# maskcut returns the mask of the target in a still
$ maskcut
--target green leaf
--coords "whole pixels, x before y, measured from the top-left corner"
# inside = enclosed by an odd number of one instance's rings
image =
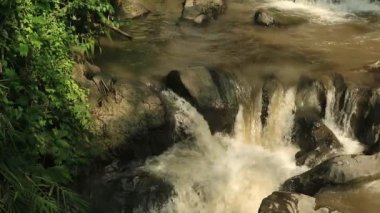
[[[19,47],[18,50],[20,55],[25,57],[26,56],[28,55],[29,49],[28,45],[22,43],[18,45],[20,46]]]

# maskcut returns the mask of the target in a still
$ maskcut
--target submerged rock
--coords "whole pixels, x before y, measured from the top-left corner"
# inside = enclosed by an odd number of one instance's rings
[[[272,15],[271,15],[266,11],[263,9],[259,9],[261,10],[256,11],[254,15],[254,23],[258,25],[265,26],[270,26],[275,25],[275,21]]]
[[[261,26],[269,27],[272,26],[283,27],[287,27],[299,25],[307,22],[307,19],[299,15],[295,14],[290,14],[290,12],[277,10],[277,9],[272,8],[264,9],[262,8],[257,10],[254,14],[253,19],[254,24]]]
[[[237,89],[237,83],[235,77],[229,73],[221,71],[210,70],[204,67],[192,67],[182,71],[171,71],[167,76],[165,80],[166,86],[195,106],[199,112],[203,115],[205,119],[208,123],[212,132],[218,132],[222,131],[227,132],[231,132],[233,128],[235,120],[239,107]]]
[[[316,194],[321,188],[332,186],[343,185],[360,182],[363,182],[380,178],[380,154],[379,154],[369,156],[365,155],[350,155],[338,156],[326,161],[310,170],[302,174],[289,179],[282,185],[281,190],[284,191],[300,193],[312,196]]]
[[[276,191],[269,196],[265,198],[262,202],[258,212],[261,213],[331,213],[340,213],[337,211],[332,211],[328,208],[322,208],[316,209],[316,202],[315,198],[307,196],[302,194],[285,192],[280,192]]]
[[[122,2],[120,8],[121,9],[120,14],[122,18],[126,18],[131,19],[138,18],[146,15],[150,13],[150,11],[145,7],[141,1],[137,0],[126,0]]]
[[[226,7],[226,5],[225,0],[185,0],[185,1],[182,13],[182,17],[183,19],[193,21],[199,24],[203,23],[207,20],[211,19],[215,19],[225,11]]]

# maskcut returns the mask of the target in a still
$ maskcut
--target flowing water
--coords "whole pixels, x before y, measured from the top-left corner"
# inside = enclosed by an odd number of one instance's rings
[[[291,136],[295,106],[295,88],[287,89],[279,89],[271,99],[268,122],[265,127],[261,127],[260,116],[261,104],[258,98],[252,105],[253,110],[244,110],[241,106],[236,119],[234,134],[232,136],[218,133],[212,136],[207,123],[192,105],[170,91],[165,91],[164,95],[176,110],[175,118],[178,125],[195,137],[186,141],[182,141],[165,153],[147,161],[143,169],[168,181],[173,184],[176,194],[161,208],[152,207],[151,212],[179,212],[183,213],[206,212],[237,212],[245,213],[257,211],[263,198],[275,191],[288,178],[307,170],[307,167],[297,167],[294,158],[297,149],[291,143]],[[349,138],[332,122],[335,126],[333,130],[344,145],[345,149],[342,154],[350,154],[362,152],[362,147],[354,140]]]
[[[121,79],[142,79],[166,75],[170,70],[199,65],[221,67],[243,77],[253,84],[260,82],[260,76],[273,74],[284,83],[294,84],[301,75],[317,75],[331,71],[337,71],[366,84],[379,84],[376,79],[360,76],[353,72],[364,65],[379,60],[380,50],[380,5],[363,0],[341,0],[341,5],[329,0],[312,1],[302,0],[291,1],[273,0],[227,0],[228,8],[225,14],[205,27],[197,27],[178,21],[181,11],[182,2],[178,0],[145,1],[153,13],[145,19],[133,20],[131,25],[125,28],[135,36],[134,41],[101,39],[102,55],[96,59],[103,69]],[[256,212],[263,198],[275,191],[284,180],[308,169],[296,166],[294,156],[297,150],[290,142],[295,106],[295,88],[290,86],[276,91],[271,100],[267,125],[263,128],[260,121],[261,105],[261,97],[253,101],[251,106],[241,106],[235,124],[234,135],[212,134],[206,121],[189,103],[169,91],[164,91],[164,96],[176,110],[175,118],[177,123],[195,137],[191,140],[182,141],[163,154],[147,161],[143,169],[165,179],[173,184],[176,194],[162,207],[151,207],[152,212],[210,213],[227,212]],[[327,108],[324,122],[335,134],[344,146],[344,154],[362,153],[363,148],[352,135],[349,125],[338,126],[339,120],[346,124],[350,115],[333,115],[334,88],[329,88],[327,96]],[[252,25],[252,12],[261,7],[274,8],[289,14],[306,18],[307,22],[301,25],[283,28],[263,28]],[[353,199],[360,202],[360,197],[369,197],[362,188],[349,195],[339,197],[339,205],[348,212],[369,212],[362,208],[347,209]],[[343,191],[333,190],[318,197],[319,202],[334,205],[334,199],[329,195]]]
[[[306,0],[287,1],[275,0],[227,0],[228,7],[225,14],[215,21],[205,27],[197,27],[184,22],[177,22],[181,13],[182,1],[178,0],[145,0],[152,11],[151,15],[144,19],[133,20],[130,26],[124,29],[136,37],[133,41],[120,40],[116,38],[112,41],[105,39],[101,40],[103,54],[97,60],[104,70],[112,73],[121,78],[146,78],[150,76],[166,74],[169,70],[198,65],[218,66],[242,75],[253,82],[257,80],[259,76],[270,73],[276,75],[284,81],[296,82],[301,74],[313,74],[324,73],[332,70],[344,73],[351,71],[378,60],[380,49],[380,7],[376,4],[371,4],[364,0],[342,0],[343,4],[331,4],[324,0],[311,3]],[[253,26],[252,19],[255,10],[263,7],[280,9],[288,14],[304,17],[308,22],[297,26],[282,28],[265,28]],[[363,79],[368,83],[377,83],[369,79]]]
[[[144,169],[171,182],[174,186],[177,193],[159,212],[168,212],[248,212],[257,211],[263,198],[270,194],[286,179],[305,170],[307,168],[296,167],[293,157],[297,150],[290,144],[291,124],[294,107],[294,88],[283,93],[279,92],[278,97],[272,98],[272,108],[269,117],[268,126],[262,129],[254,124],[247,125],[244,120],[254,120],[258,118],[243,119],[245,115],[241,107],[236,120],[235,134],[231,136],[220,134],[212,135],[207,123],[194,107],[171,92],[165,92],[165,97],[177,107],[176,121],[185,126],[187,131],[195,136],[194,140],[180,143],[167,152],[147,162]],[[259,137],[246,137],[244,129],[248,127],[252,128],[248,131],[260,129]],[[260,113],[254,116],[260,117]],[[274,131],[273,125],[277,125]],[[154,208],[153,212],[158,210]]]

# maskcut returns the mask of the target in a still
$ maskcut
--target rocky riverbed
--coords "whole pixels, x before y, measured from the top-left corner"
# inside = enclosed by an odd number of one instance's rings
[[[379,61],[380,37],[380,6],[375,2],[357,0],[333,1],[231,1],[209,0],[177,2],[173,0],[160,2],[136,1],[123,3],[119,17],[131,19],[131,24],[123,28],[134,36],[134,41],[126,41],[116,35],[114,41],[101,39],[102,52],[95,60],[95,64],[85,61],[75,67],[74,76],[81,86],[89,89],[93,114],[97,130],[97,138],[104,146],[105,163],[83,180],[81,191],[90,198],[91,212],[282,212],[362,212],[375,213],[380,206],[378,180],[380,176],[380,116]]]

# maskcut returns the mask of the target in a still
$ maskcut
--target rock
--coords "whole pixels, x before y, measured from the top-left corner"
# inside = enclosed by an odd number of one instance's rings
[[[254,15],[254,23],[258,25],[265,26],[270,26],[275,25],[275,21],[274,19],[269,13],[262,9],[256,11]]]
[[[293,142],[300,147],[300,151],[296,155],[296,159],[297,165],[305,165],[311,167],[313,167],[319,164],[325,160],[336,156],[343,147],[332,131],[325,125],[319,117],[308,112],[305,114],[297,112],[295,120],[294,128],[293,133]]]
[[[149,156],[160,154],[174,143],[172,136],[173,132],[173,119],[168,112],[160,94],[152,89],[141,83],[137,82],[131,82],[127,83],[118,83],[114,85],[114,93],[103,99],[102,104],[97,103],[97,106],[93,106],[93,113],[96,120],[96,127],[99,140],[116,151],[117,156],[143,159]]]
[[[362,129],[363,131],[363,137],[362,139],[364,142],[368,147],[366,152],[369,154],[373,154],[379,152],[380,152],[380,89],[374,89],[373,91],[373,95],[370,101],[369,108],[370,108],[368,114],[367,114],[364,122],[365,124]]]
[[[325,114],[326,102],[326,94],[324,86],[321,82],[305,77],[301,77],[297,86],[296,103],[297,112],[309,113],[317,115],[321,118],[323,118]]]
[[[380,60],[378,61],[377,61],[371,64],[364,67],[364,71],[367,72],[376,72],[374,73],[380,72]]]
[[[194,21],[195,22],[199,22],[201,18],[203,23],[205,19],[206,20],[211,19],[215,19],[224,12],[226,8],[226,4],[224,0],[185,0],[185,1],[182,13],[182,18],[186,20]],[[206,16],[204,17],[200,16],[202,15]]]
[[[345,95],[343,106],[342,110],[340,111],[340,115],[339,119],[340,125],[346,128],[352,135],[354,137],[360,139],[364,138],[363,133],[366,132],[365,125],[365,120],[366,116],[369,112],[370,108],[370,101],[372,94],[372,89],[365,87],[359,87],[355,85],[349,85],[346,90]]]
[[[312,196],[325,187],[344,185],[372,180],[379,179],[380,175],[380,154],[370,156],[366,155],[348,155],[338,156],[326,161],[310,170],[304,173],[289,179],[281,186],[281,191],[284,191],[300,193]]]
[[[94,83],[97,89],[97,93],[99,98],[97,102],[98,106],[101,106],[104,100],[110,95],[115,95],[115,87],[116,79],[115,79],[110,75],[108,73],[102,72],[100,72],[93,75],[90,80]]]
[[[307,196],[302,194],[285,192],[280,192],[276,191],[269,196],[265,198],[262,202],[258,212],[261,213],[331,213],[340,213],[337,211],[332,211],[327,208],[322,208],[315,210],[316,206],[316,202],[315,198]]]
[[[273,8],[264,9],[262,8],[256,11],[253,17],[253,23],[260,26],[271,27],[269,26],[285,27],[296,26],[307,22],[307,19],[306,19],[300,15],[295,14],[291,14],[291,12],[287,11],[281,11],[277,9]]]
[[[198,24],[202,24],[206,23],[209,19],[207,16],[202,14],[202,15],[197,16],[194,20],[195,23]]]
[[[84,73],[84,75],[87,79],[92,80],[94,76],[101,73],[102,72],[100,67],[97,66],[88,62],[89,61],[85,61],[84,66],[85,64],[86,69]]]
[[[195,106],[199,112],[203,115],[205,119],[208,123],[212,132],[231,132],[232,130],[239,107],[237,89],[237,84],[234,76],[228,73],[221,71],[209,70],[204,67],[192,67],[182,71],[171,71],[167,76],[165,80],[166,86]]]
[[[150,11],[138,0],[127,0],[121,3],[121,16],[124,18],[132,19],[141,17],[146,15],[150,13]]]
[[[276,91],[276,90],[281,89],[282,85],[276,79],[272,77],[268,77],[265,81],[265,82],[262,88],[262,108],[260,117],[262,124],[263,128],[264,127],[266,126],[269,113],[269,107],[271,103],[272,99],[273,96]]]
[[[160,154],[168,149],[176,140],[175,123],[171,113],[167,109],[159,91],[156,87],[161,88],[162,86],[157,83],[141,82],[119,82],[112,76],[106,72],[102,72],[100,68],[90,63],[76,64],[73,71],[74,78],[82,88],[89,90],[89,99],[95,126],[96,138],[103,147],[100,148],[110,156],[126,159],[144,159],[147,157]]]
[[[345,100],[345,95],[347,88],[346,82],[345,81],[342,75],[335,73],[333,73],[331,77],[333,86],[335,90],[335,101],[333,109],[334,107],[334,112],[338,113],[339,112],[343,109]]]
[[[158,208],[165,204],[174,193],[174,189],[172,185],[160,178],[139,169],[138,168],[142,163],[130,163],[125,166],[119,167],[118,162],[115,162],[105,168],[105,171],[102,176],[94,178],[88,182],[83,194],[90,195],[90,212],[99,213],[107,212],[108,213],[131,212],[149,212],[150,208]]]

